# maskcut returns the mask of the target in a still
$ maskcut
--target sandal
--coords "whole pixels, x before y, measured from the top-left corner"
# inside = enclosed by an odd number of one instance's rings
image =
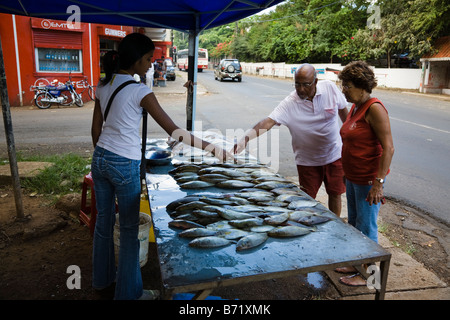
[[[347,274],[354,274],[358,272],[353,266],[348,266],[350,267],[344,267],[336,268],[334,271],[338,273]]]
[[[345,285],[355,287],[361,286],[365,286],[367,285],[366,280],[365,280],[361,277],[359,273],[357,273],[350,276],[346,276],[339,278],[339,282]],[[358,277],[364,282],[355,283],[342,281],[345,279],[352,279],[357,277]]]

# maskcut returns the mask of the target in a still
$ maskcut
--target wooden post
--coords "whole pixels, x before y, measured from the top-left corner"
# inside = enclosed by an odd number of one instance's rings
[[[189,35],[188,62],[188,83],[186,111],[187,117],[186,129],[189,131],[195,130],[194,125],[195,120],[196,100],[197,78],[198,56],[198,35],[198,28],[195,30],[190,30]],[[196,16],[196,25],[198,26],[199,20],[198,16]]]
[[[16,215],[18,219],[24,219],[24,212],[22,198],[22,193],[20,183],[15,147],[10,108],[6,79],[2,47],[0,38],[0,90],[2,109],[8,153],[15,200],[16,210]]]

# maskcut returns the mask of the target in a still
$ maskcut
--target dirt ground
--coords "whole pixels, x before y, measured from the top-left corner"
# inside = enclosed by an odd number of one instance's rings
[[[0,187],[0,300],[97,300],[109,298],[95,294],[91,287],[91,262],[92,238],[86,226],[80,225],[77,218],[80,206],[80,195],[76,194],[68,195],[52,206],[44,197],[24,193],[23,198],[24,207],[27,217],[22,221],[15,220],[16,212],[12,187]],[[413,209],[409,210],[390,201],[391,208],[380,212],[380,228],[386,229],[385,234],[394,244],[411,253],[415,259],[421,262],[448,284],[450,280],[448,255],[440,240],[448,236],[448,232],[431,225],[429,221],[416,214]],[[339,295],[334,287],[324,279],[317,286],[306,280],[306,276],[297,276],[288,278],[264,281],[248,286],[236,286],[217,289],[210,294],[228,299],[254,300],[300,300],[323,299],[331,300],[338,299]],[[157,288],[159,281],[158,263],[151,259],[142,269],[145,288]],[[67,268],[72,265],[79,266],[81,273],[81,289],[69,289],[66,282],[72,274]],[[150,245],[149,256],[155,255],[155,247]]]

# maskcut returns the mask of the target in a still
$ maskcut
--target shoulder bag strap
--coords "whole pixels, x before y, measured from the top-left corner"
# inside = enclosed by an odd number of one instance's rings
[[[113,100],[117,93],[126,86],[133,83],[137,83],[137,82],[133,80],[130,80],[123,83],[114,91],[109,100],[103,116],[105,122],[107,117],[107,116]]]

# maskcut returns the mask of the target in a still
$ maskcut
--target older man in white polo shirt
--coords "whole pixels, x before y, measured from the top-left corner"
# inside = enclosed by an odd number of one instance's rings
[[[309,64],[302,64],[295,74],[295,90],[280,103],[269,116],[261,120],[251,129],[246,132],[244,136],[234,147],[234,152],[239,153],[244,149],[249,141],[268,131],[275,125],[287,125],[292,137],[292,144],[298,171],[300,187],[314,199],[323,181],[329,198],[328,208],[338,216],[340,216],[341,210],[341,194],[345,192],[345,186],[343,182],[343,173],[341,161],[341,151],[342,143],[339,133],[339,117],[343,123],[348,115],[347,102],[344,95],[333,82],[326,80],[318,81],[314,67]]]

